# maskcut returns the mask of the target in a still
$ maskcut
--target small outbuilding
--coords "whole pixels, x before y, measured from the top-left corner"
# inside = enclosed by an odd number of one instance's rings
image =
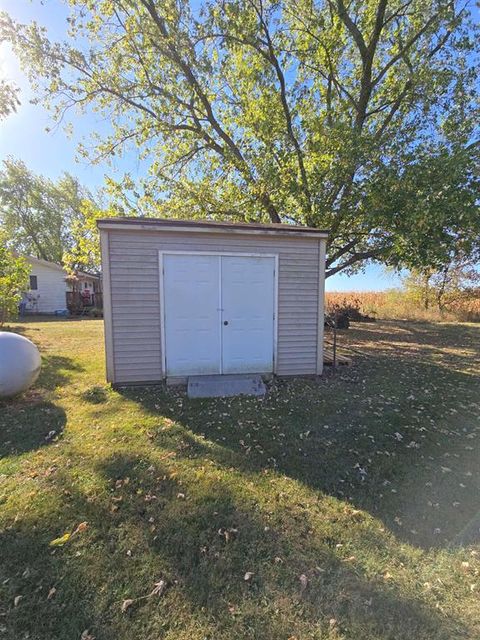
[[[286,224],[257,224],[128,217],[100,219],[98,223],[101,239],[107,379],[115,385],[179,381],[200,375],[250,373],[285,376],[321,375],[323,367],[324,295],[326,231]]]

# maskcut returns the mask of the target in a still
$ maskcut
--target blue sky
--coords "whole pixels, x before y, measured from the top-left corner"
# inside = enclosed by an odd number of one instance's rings
[[[0,161],[9,156],[21,159],[33,171],[55,179],[65,171],[77,176],[82,183],[92,189],[103,186],[105,174],[110,175],[127,171],[134,177],[141,174],[141,167],[133,152],[116,164],[115,168],[104,165],[93,165],[77,157],[76,148],[78,143],[85,140],[92,131],[105,130],[109,124],[100,121],[92,114],[76,117],[71,138],[67,136],[61,127],[53,127],[51,118],[42,106],[29,104],[32,95],[27,80],[21,71],[13,55],[4,44],[0,49],[0,75],[14,81],[21,89],[21,105],[17,112],[2,122],[0,132]],[[44,0],[43,5],[37,0],[0,0],[0,8],[7,11],[14,18],[22,22],[36,21],[47,28],[50,36],[54,39],[61,40],[65,35],[68,10],[60,0]],[[387,274],[380,265],[368,265],[364,272],[351,277],[340,275],[327,279],[327,289],[344,291],[357,290],[378,290],[398,286],[399,278],[393,274]],[[45,129],[49,126],[53,128],[49,133]]]

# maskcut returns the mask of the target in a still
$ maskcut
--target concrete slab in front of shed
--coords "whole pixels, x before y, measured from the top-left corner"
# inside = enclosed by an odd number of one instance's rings
[[[228,397],[240,395],[263,396],[266,391],[265,385],[260,375],[244,374],[230,374],[228,375],[217,375],[195,376],[189,377],[187,389],[188,397],[193,398],[222,397]]]

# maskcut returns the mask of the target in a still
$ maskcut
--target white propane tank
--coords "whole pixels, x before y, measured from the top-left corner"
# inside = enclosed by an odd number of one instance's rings
[[[6,397],[13,396],[24,391],[32,385],[36,380],[40,372],[41,366],[41,359],[40,354],[37,348],[30,340],[16,333],[0,331],[0,397]]]

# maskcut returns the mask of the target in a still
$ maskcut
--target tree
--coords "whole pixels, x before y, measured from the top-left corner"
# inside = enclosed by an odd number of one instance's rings
[[[98,139],[93,158],[99,161],[132,150],[151,164],[148,178],[135,185],[130,176],[116,186],[118,195],[125,197],[129,188],[142,212],[252,221],[292,222],[330,229],[326,275],[357,267],[369,259],[421,267],[442,261],[458,242],[479,238],[477,143],[474,124],[478,115],[476,79],[476,32],[466,3],[449,0],[296,0],[213,0],[198,7],[187,0],[71,0],[70,42],[53,44],[38,25],[17,25],[4,13],[0,31],[13,45],[36,90],[60,120],[69,108],[93,109],[112,122],[111,133]],[[453,177],[439,169],[443,161],[458,168]]]
[[[478,296],[478,287],[480,283],[480,271],[478,267],[479,256],[475,254],[468,256],[460,253],[452,256],[440,269],[415,269],[402,281],[408,295],[426,310],[434,306],[442,313],[446,311],[453,305],[469,297]]]
[[[443,313],[451,305],[459,301],[467,295],[471,295],[477,289],[477,299],[479,293],[478,288],[480,281],[480,272],[477,267],[477,259],[462,257],[457,257],[448,264],[439,272],[434,275],[433,283],[435,292],[435,300],[439,311]]]
[[[5,235],[0,232],[0,327],[8,320],[14,317],[18,311],[18,306],[21,299],[22,293],[28,289],[29,264],[23,258],[14,256],[7,247]]]
[[[76,239],[72,234],[72,230],[81,227],[84,216],[84,209],[93,206],[93,198],[89,191],[80,185],[77,179],[66,173],[55,182],[31,172],[22,161],[10,158],[4,161],[4,169],[0,174],[0,223],[8,238],[8,243],[10,247],[20,253],[59,263],[63,263],[65,254],[69,254],[72,269],[87,267],[75,254]]]
[[[100,240],[97,225],[97,219],[102,218],[117,216],[123,213],[121,210],[112,207],[101,209],[90,200],[85,200],[82,209],[82,217],[74,220],[70,229],[71,247],[64,253],[64,264],[68,271],[72,273],[79,269],[84,271],[95,272],[100,271],[101,265]]]

